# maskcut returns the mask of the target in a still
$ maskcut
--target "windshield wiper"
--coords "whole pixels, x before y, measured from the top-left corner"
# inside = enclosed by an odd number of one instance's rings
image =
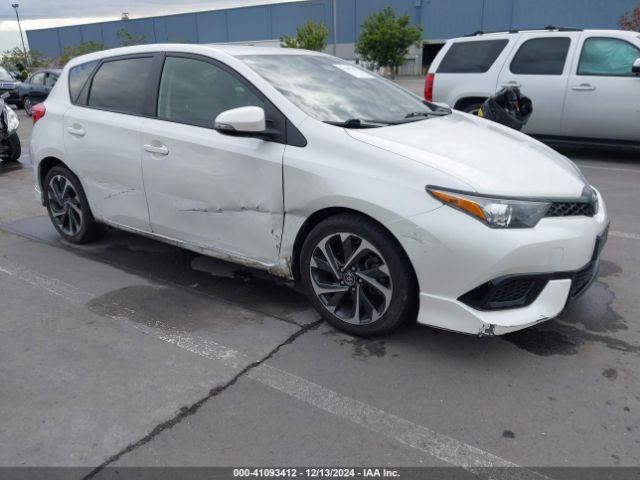
[[[426,111],[418,111],[409,113],[403,118],[407,119],[418,118],[439,117],[448,115],[452,113],[450,110],[442,109],[443,110],[424,112]]]
[[[345,128],[360,129],[373,128],[377,128],[390,124],[386,122],[371,120],[371,121],[352,118],[353,119],[348,119],[342,122],[336,121],[323,121],[325,123]]]

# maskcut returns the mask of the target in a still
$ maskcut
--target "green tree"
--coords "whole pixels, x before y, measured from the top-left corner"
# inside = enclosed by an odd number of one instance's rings
[[[356,52],[365,60],[371,62],[377,67],[391,67],[393,76],[396,72],[398,67],[403,64],[410,47],[415,44],[420,45],[422,36],[422,27],[413,25],[408,14],[397,16],[395,12],[391,7],[387,6],[379,12],[372,13],[367,17],[362,25],[362,31],[356,43]]]
[[[327,38],[329,34],[328,28],[321,22],[315,22],[310,20],[296,29],[296,37],[293,37],[286,35],[280,38],[281,46],[285,48],[296,48],[317,51],[323,51],[327,45]]]
[[[27,53],[27,60],[25,63],[25,55],[23,50],[18,47],[13,47],[15,48],[3,52],[0,59],[0,64],[8,70],[14,70],[17,63],[21,63],[26,66],[27,65],[32,69],[46,66],[47,62],[40,52],[33,50],[29,50]]]
[[[94,52],[104,50],[106,47],[102,44],[94,41],[91,41],[65,47],[62,54],[59,58],[58,63],[60,67],[64,66],[68,61],[75,57],[86,54]]]
[[[147,43],[147,39],[146,35],[142,34],[133,34],[129,32],[124,28],[122,28],[117,31],[117,37],[119,41],[120,46],[130,46],[143,44]]]
[[[620,19],[619,23],[622,29],[640,32],[640,6],[637,6],[636,8],[628,12]]]

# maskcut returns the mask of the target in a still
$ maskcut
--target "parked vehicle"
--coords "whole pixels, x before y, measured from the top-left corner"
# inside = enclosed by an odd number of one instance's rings
[[[24,108],[28,116],[32,116],[32,109],[33,105],[43,102],[48,96],[60,76],[61,70],[54,69],[48,70],[41,70],[34,73],[25,81],[20,84],[19,89],[19,93],[20,101]]]
[[[503,126],[429,103],[379,76],[331,56],[294,49],[179,44],[136,46],[85,55],[69,62],[46,102],[33,107],[35,123],[30,147],[38,193],[60,235],[70,243],[83,243],[98,237],[101,223],[300,281],[314,306],[330,324],[359,336],[387,332],[416,315],[419,323],[477,335],[500,335],[556,317],[569,301],[585,291],[595,276],[609,221],[604,201],[570,160],[527,136]]]
[[[475,113],[486,99],[505,86],[518,86],[524,95],[532,99],[535,110],[524,131],[545,141],[555,143],[618,145],[640,147],[640,108],[640,37],[636,31],[585,30],[549,27],[544,30],[485,33],[479,32],[468,37],[454,39],[447,42],[430,67],[425,86],[425,95],[428,100],[447,103],[460,110]]]
[[[19,121],[18,117],[14,111],[5,102],[9,97],[9,93],[5,93],[0,96],[0,162],[13,162],[18,160],[21,154],[21,144],[17,132]]]
[[[9,95],[5,98],[6,103],[15,105],[21,107],[19,93],[19,88],[20,82],[13,77],[5,68],[0,66],[0,95],[7,94]]]

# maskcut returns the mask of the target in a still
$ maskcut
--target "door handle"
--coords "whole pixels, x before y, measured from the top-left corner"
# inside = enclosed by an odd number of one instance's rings
[[[151,144],[146,144],[145,143],[144,148],[147,152],[151,153],[165,156],[169,154],[169,150],[166,146],[161,144],[157,145]]]
[[[68,132],[69,133],[75,136],[81,137],[85,136],[85,129],[79,126],[70,126],[66,128]]]
[[[577,91],[595,91],[596,89],[596,87],[590,84],[580,84],[582,85],[577,85],[572,87],[572,90]]]
[[[515,81],[511,81],[501,85],[504,88],[513,87],[517,88],[521,88],[522,86],[521,84]]]

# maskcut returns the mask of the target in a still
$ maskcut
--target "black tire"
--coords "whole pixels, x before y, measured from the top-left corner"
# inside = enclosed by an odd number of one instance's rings
[[[74,244],[83,244],[96,240],[102,236],[106,231],[104,227],[96,222],[91,212],[89,204],[79,179],[67,168],[61,165],[57,165],[47,173],[43,186],[45,205],[50,218],[54,226],[62,238],[68,242]],[[66,202],[68,211],[70,207],[68,203],[73,202],[74,206],[80,210],[75,212],[80,219],[80,224],[77,232],[73,231],[65,231],[65,226],[60,224],[55,212],[56,206],[54,206],[56,200],[51,189],[52,179],[56,179],[57,184],[66,178],[76,192],[61,196],[66,198],[65,202],[58,202],[58,208]]]
[[[30,117],[32,116],[33,112],[32,113],[33,104],[32,100],[28,96],[24,98],[23,103],[23,107],[25,111],[26,114]]]
[[[463,111],[470,114],[477,116],[480,109],[484,104],[484,102],[480,103],[475,103],[464,107]]]
[[[9,162],[17,162],[21,155],[21,143],[17,132],[15,132],[1,142],[2,146],[3,155],[0,159],[0,161]]]
[[[386,230],[374,221],[355,214],[339,214],[323,221],[313,228],[305,240],[300,255],[300,277],[304,288],[312,304],[325,320],[338,329],[357,336],[368,337],[387,333],[397,328],[409,318],[415,319],[418,294],[417,282],[411,263],[397,240]],[[361,324],[349,323],[327,309],[323,301],[313,288],[319,284],[311,276],[320,270],[312,266],[312,257],[319,247],[319,243],[337,233],[346,233],[367,242],[377,250],[388,270],[389,283],[392,287],[389,302],[385,301],[386,309],[379,318]],[[351,290],[355,290],[360,295],[361,288],[369,286],[356,284]],[[352,312],[356,310],[354,293],[350,293],[352,297],[351,304]],[[340,275],[348,275],[349,268]],[[356,279],[356,283],[364,283]]]

